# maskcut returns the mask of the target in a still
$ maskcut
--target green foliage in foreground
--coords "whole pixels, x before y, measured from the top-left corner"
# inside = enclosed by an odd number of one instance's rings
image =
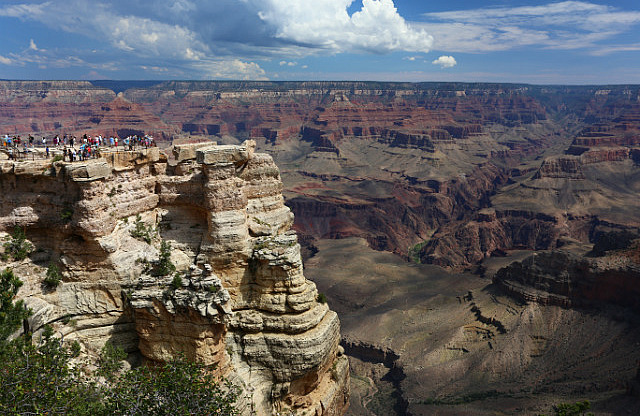
[[[0,355],[7,348],[9,337],[20,328],[23,322],[30,314],[24,305],[24,302],[21,300],[14,302],[14,299],[22,283],[13,273],[11,269],[5,269],[0,275]]]
[[[123,350],[107,343],[103,349],[98,373],[103,379],[99,382],[83,373],[80,366],[73,365],[71,360],[80,353],[80,345],[76,342],[70,345],[55,337],[51,327],[45,327],[43,334],[35,343],[28,334],[12,339],[11,335],[17,331],[30,313],[21,301],[14,300],[21,283],[9,269],[0,274],[0,386],[0,414],[23,415],[85,415],[89,416],[126,415],[236,415],[235,405],[239,392],[237,388],[227,383],[222,384],[202,366],[180,357],[161,366],[155,367],[143,366],[121,373],[121,361],[126,355]]]
[[[204,371],[200,365],[180,357],[157,368],[142,366],[124,373],[105,393],[107,414],[124,415],[236,415],[234,405],[238,395],[239,391],[227,382],[224,389],[211,374]]]
[[[97,375],[105,378],[111,381],[123,367],[123,362],[127,357],[127,355],[123,348],[115,346],[110,342],[107,342],[103,347],[99,358]]]
[[[53,336],[53,330],[46,328],[38,345],[33,345],[20,337],[7,347],[0,358],[0,381],[3,387],[0,391],[0,413],[22,415],[28,414],[43,415],[91,415],[101,410],[100,400],[101,396],[100,391],[95,384],[84,378],[78,369],[69,365],[69,359],[79,352],[79,346],[68,348],[64,347],[61,341]]]

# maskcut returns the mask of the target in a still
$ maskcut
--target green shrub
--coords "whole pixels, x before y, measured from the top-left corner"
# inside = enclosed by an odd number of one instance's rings
[[[223,384],[203,366],[186,360],[183,355],[158,367],[141,366],[123,374],[106,393],[106,414],[127,415],[216,415],[234,416],[238,414],[234,406],[240,393],[239,389],[227,382]]]
[[[73,214],[73,210],[69,208],[65,208],[61,213],[61,218],[63,222],[67,223],[72,220]]]
[[[176,273],[171,283],[171,285],[174,290],[178,289],[182,287],[183,281],[181,277],[178,273]]]
[[[26,241],[26,236],[23,229],[17,226],[16,226],[13,233],[10,238],[8,242],[4,243],[5,255],[10,256],[15,260],[19,261],[24,259],[32,252],[34,248],[32,244]]]
[[[154,274],[160,276],[166,276],[176,271],[176,267],[171,260],[171,244],[163,240],[161,243],[159,259],[154,268]]]
[[[319,293],[317,296],[317,302],[324,304],[327,303],[327,298],[325,294],[323,293]]]
[[[52,163],[59,162],[57,161],[61,161],[65,158],[61,155],[55,155],[52,160]]]
[[[93,415],[102,413],[101,395],[95,384],[85,380],[78,367],[70,366],[70,359],[79,353],[79,344],[72,344],[69,348],[53,335],[52,327],[45,327],[42,337],[39,342],[33,343],[27,337],[14,340],[4,352],[0,366],[0,382],[3,387],[12,386],[0,389],[0,413],[15,415]]]
[[[150,367],[144,366],[116,374],[121,368],[124,351],[107,343],[103,349],[100,359],[100,371],[114,375],[99,384],[92,380],[89,374],[82,373],[83,366],[71,365],[70,359],[78,356],[81,349],[79,343],[75,341],[69,345],[56,338],[51,327],[46,326],[39,341],[32,340],[30,333],[13,338],[14,334],[30,314],[21,301],[14,302],[15,296],[22,283],[9,269],[0,274],[0,386],[0,415],[67,415],[82,416],[133,415],[218,415],[233,416],[239,414],[234,406],[241,391],[229,383],[216,377],[204,366],[187,360],[182,356],[163,365]]]
[[[57,265],[53,263],[50,263],[47,269],[46,276],[43,282],[46,287],[50,289],[54,289],[61,283],[62,279],[62,275]]]
[[[130,230],[130,235],[135,238],[142,241],[146,242],[147,244],[151,244],[152,238],[154,233],[154,229],[151,225],[147,225],[141,220],[141,216],[138,214],[136,217],[135,226],[134,230]]]
[[[9,337],[17,331],[22,326],[23,320],[30,316],[30,311],[24,305],[24,301],[20,300],[13,302],[22,283],[13,273],[12,269],[6,269],[0,273],[0,353],[6,348]]]
[[[582,402],[570,403],[562,403],[555,406],[554,407],[555,416],[593,416],[593,413],[590,412],[586,413],[586,411],[590,409],[591,406],[590,401],[586,400]]]
[[[123,360],[127,359],[127,354],[122,347],[115,346],[110,342],[106,342],[101,351],[98,362],[98,368],[97,375],[110,379],[123,368]]]

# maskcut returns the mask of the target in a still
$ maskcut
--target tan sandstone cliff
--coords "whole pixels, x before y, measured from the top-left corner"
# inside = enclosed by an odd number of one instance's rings
[[[34,312],[29,324],[31,331],[50,323],[67,339],[77,339],[90,357],[108,340],[135,354],[138,350],[145,361],[164,361],[182,352],[211,366],[244,389],[240,405],[246,414],[268,415],[283,411],[311,415],[341,415],[346,410],[349,392],[348,363],[339,346],[339,317],[324,304],[317,301],[316,285],[304,277],[299,244],[291,227],[294,216],[284,204],[279,170],[269,155],[254,153],[255,142],[249,141],[239,146],[191,145],[175,148],[171,159],[155,148],[146,151],[111,153],[102,158],[84,162],[16,162],[0,159],[0,232],[6,237],[16,225],[24,228],[36,251],[25,261],[1,265],[11,267],[26,282],[20,292]],[[171,244],[171,257],[180,279],[173,273],[162,276],[156,269],[162,241]],[[42,284],[48,264],[59,263],[64,276],[61,286],[49,291]],[[136,228],[143,230],[146,238],[134,237]]]

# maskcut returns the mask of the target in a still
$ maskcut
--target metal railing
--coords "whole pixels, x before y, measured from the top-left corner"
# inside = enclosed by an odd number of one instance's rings
[[[80,152],[80,147],[66,145],[54,146],[50,146],[34,143],[33,145],[29,144],[25,145],[23,144],[17,145],[13,144],[9,145],[4,144],[0,145],[0,152],[4,153],[8,156],[9,160],[24,161],[29,161],[53,159],[57,156],[63,156],[63,161],[72,162],[67,155],[67,150],[72,149],[76,151],[76,155],[75,162],[98,158],[111,153],[118,153],[135,152],[148,149],[151,147],[138,144],[136,145],[100,146],[98,147],[92,146],[92,150],[88,157],[77,157]],[[49,151],[46,150],[48,146]]]

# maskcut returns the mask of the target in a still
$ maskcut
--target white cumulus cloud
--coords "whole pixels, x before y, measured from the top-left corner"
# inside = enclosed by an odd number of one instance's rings
[[[253,80],[267,80],[265,71],[257,64],[253,62],[246,62],[239,59],[226,59],[224,60],[213,60],[198,62],[196,65],[202,74],[201,78],[208,79],[230,79]]]
[[[392,0],[363,0],[361,9],[349,15],[347,9],[353,0],[317,0],[310,2],[295,0],[251,0],[257,6],[259,17],[275,30],[275,37],[288,42],[292,42],[302,48],[322,50],[333,53],[346,52],[361,52],[386,53],[396,51],[412,51],[429,52],[433,41],[432,37],[423,29],[413,27],[399,14]]]
[[[285,60],[287,66],[295,66],[299,59],[306,56],[331,55],[339,53],[368,53],[381,54],[401,51],[427,53],[431,48],[434,39],[419,24],[405,20],[398,11],[393,0],[363,0],[359,9],[352,11],[354,0],[156,0],[152,2],[137,0],[51,0],[37,4],[24,0],[22,4],[0,5],[0,17],[17,18],[26,21],[34,21],[54,30],[72,33],[84,39],[86,51],[76,50],[75,54],[86,61],[97,64],[118,60],[120,65],[139,68],[168,67],[173,75],[185,77],[205,77],[214,74],[229,74],[233,78],[256,77],[263,78],[265,74],[257,62],[261,59]],[[45,52],[32,43],[31,53]],[[49,47],[51,55],[60,49]],[[239,71],[235,76],[231,74],[233,70]]]
[[[438,65],[442,67],[443,68],[449,68],[453,67],[458,64],[453,56],[440,56],[440,57],[433,61],[432,60],[432,64]]]

